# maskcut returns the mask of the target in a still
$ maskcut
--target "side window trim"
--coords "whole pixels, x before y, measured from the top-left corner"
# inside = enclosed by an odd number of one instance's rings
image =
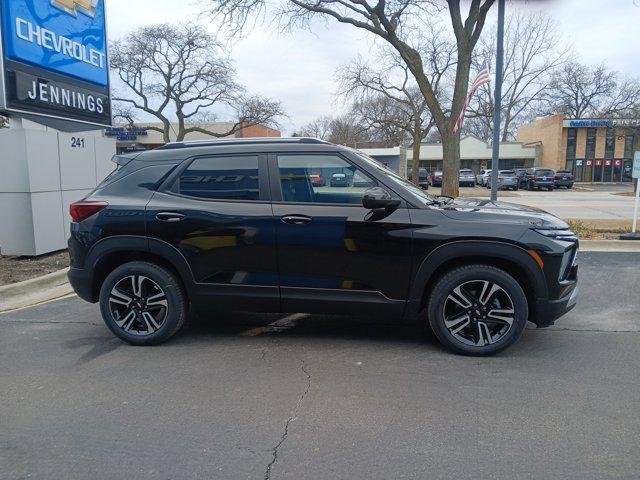
[[[267,154],[261,152],[257,153],[207,154],[194,156],[183,160],[170,176],[164,181],[158,190],[163,193],[204,202],[231,202],[254,203],[271,203],[271,198],[269,184],[267,160]],[[196,160],[205,158],[230,157],[230,156],[245,157],[250,156],[254,156],[258,157],[258,176],[259,200],[231,199],[221,199],[200,197],[179,193],[180,179],[183,172]]]

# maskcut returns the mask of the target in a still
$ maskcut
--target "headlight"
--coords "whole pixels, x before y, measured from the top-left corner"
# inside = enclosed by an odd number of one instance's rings
[[[565,229],[532,229],[535,231],[545,236],[560,240],[569,241],[578,241],[577,237],[571,230]]]

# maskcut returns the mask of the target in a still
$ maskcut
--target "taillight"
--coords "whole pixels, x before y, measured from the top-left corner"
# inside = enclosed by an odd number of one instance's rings
[[[74,222],[80,222],[89,217],[108,207],[108,202],[104,201],[79,201],[71,204],[69,208],[70,214]]]

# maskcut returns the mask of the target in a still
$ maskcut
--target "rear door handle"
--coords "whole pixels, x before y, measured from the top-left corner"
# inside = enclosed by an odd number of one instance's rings
[[[160,212],[156,214],[156,218],[159,220],[169,222],[177,222],[181,220],[185,217],[185,215],[177,212]]]
[[[312,220],[312,218],[302,215],[286,215],[280,218],[283,223],[294,225],[302,225],[310,223]]]

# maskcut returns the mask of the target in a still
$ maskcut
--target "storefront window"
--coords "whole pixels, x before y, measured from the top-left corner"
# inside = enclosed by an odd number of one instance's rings
[[[567,148],[566,152],[567,160],[571,160],[575,159],[576,153],[576,148],[577,128],[568,128],[567,144]]]
[[[605,144],[605,148],[604,159],[613,159],[614,155],[615,141],[615,132],[613,128],[607,128],[606,133]]]
[[[634,142],[635,138],[633,134],[628,134],[625,138],[624,158],[629,159],[633,158],[633,154]]]
[[[586,143],[585,157],[588,159],[595,159],[596,141],[596,128],[587,128]]]

